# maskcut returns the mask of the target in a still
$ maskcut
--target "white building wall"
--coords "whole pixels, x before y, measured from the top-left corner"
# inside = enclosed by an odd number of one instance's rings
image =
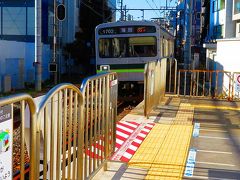
[[[222,65],[224,70],[229,71],[235,72],[239,72],[240,70],[240,59],[239,52],[240,42],[240,38],[236,38],[232,39],[226,39],[218,40],[217,43],[217,53],[216,62]]]

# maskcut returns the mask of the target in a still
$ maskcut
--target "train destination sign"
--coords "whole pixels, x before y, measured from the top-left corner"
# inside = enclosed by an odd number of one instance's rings
[[[120,27],[111,27],[103,28],[99,29],[98,34],[101,35],[106,35],[123,34],[133,34],[140,33],[138,34],[143,33],[155,33],[156,31],[156,27],[154,26],[122,26],[124,27],[118,26]]]
[[[4,106],[0,107],[0,180],[3,180],[12,179],[12,153],[13,147],[12,147],[13,127],[13,121],[11,111],[11,105],[7,105],[9,106]]]

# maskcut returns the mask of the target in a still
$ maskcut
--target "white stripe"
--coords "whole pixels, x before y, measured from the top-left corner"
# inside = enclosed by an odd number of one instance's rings
[[[149,129],[145,129],[144,127],[143,131],[147,132],[147,133],[151,131]]]
[[[116,134],[125,138],[128,138],[130,136],[119,131],[116,131]]]
[[[117,146],[116,148],[115,146],[115,153],[118,149]]]
[[[120,123],[122,123],[130,126],[135,128],[139,127],[137,125],[124,121],[122,122]]]
[[[122,145],[124,141],[120,140],[121,139],[116,138],[116,143]]]
[[[137,135],[144,138],[148,135],[142,133],[140,133]]]
[[[151,128],[155,125],[148,124],[146,126]]]
[[[210,179],[206,176],[194,176],[188,177],[187,175],[187,179],[195,179],[193,180],[198,179]],[[185,177],[186,177],[186,176],[185,175]],[[214,179],[215,179],[215,178],[214,177]]]
[[[196,161],[196,163],[201,164],[215,165],[222,166],[228,166],[233,167],[236,165],[230,164],[216,163],[208,162],[204,162]]]
[[[131,145],[130,145],[129,149],[134,150],[132,151],[136,151],[138,147]]]
[[[199,136],[199,138],[203,138],[216,139],[226,139],[226,140],[230,138],[217,137],[209,136]]]
[[[132,154],[130,154],[127,152],[126,152],[122,155],[125,157],[129,159],[132,157]]]
[[[201,128],[200,131],[208,131],[212,132],[210,131],[215,132],[222,132],[226,133],[228,131],[221,130],[207,129]]]
[[[217,126],[227,126],[225,124],[211,123],[200,123],[203,125]]]
[[[117,125],[117,128],[124,130],[131,133],[134,131],[130,129],[120,125]]]
[[[212,151],[204,150],[196,150],[199,152],[211,153],[222,154],[232,154],[232,152],[216,151]]]
[[[142,140],[136,139],[133,141],[139,144],[141,144]]]
[[[221,180],[224,178],[218,178],[209,176],[210,177],[204,176],[193,176],[191,177],[187,177],[187,179],[195,179],[193,180],[198,179],[202,179],[203,180],[208,179]],[[232,180],[232,178],[227,179],[229,178],[225,178],[223,179],[226,180]]]

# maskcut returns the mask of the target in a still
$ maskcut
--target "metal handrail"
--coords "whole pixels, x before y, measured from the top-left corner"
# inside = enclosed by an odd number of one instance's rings
[[[61,173],[62,170],[62,176],[64,179],[66,174],[68,178],[72,177],[74,180],[76,177],[76,171],[78,179],[83,179],[81,174],[83,154],[83,129],[84,125],[82,119],[82,108],[83,98],[82,94],[79,89],[75,86],[71,84],[60,84],[51,89],[42,99],[37,110],[37,121],[36,144],[37,148],[36,157],[38,162],[40,162],[40,154],[43,153],[43,179],[55,179],[52,177],[56,177],[56,179],[60,179]],[[71,154],[72,144],[71,139],[72,133],[74,137],[73,140],[73,166],[71,169]],[[36,172],[35,177],[39,180],[39,163],[37,163],[35,168]],[[43,142],[43,152],[40,152],[40,144],[41,138],[40,132],[42,132]],[[65,173],[66,166],[66,161],[67,161],[68,174]],[[47,173],[48,169],[50,172],[50,177],[47,177]],[[66,160],[66,153],[66,152],[68,150],[68,156]],[[66,138],[68,132],[68,141]],[[74,129],[74,132],[71,130]],[[66,149],[67,145],[68,149]]]
[[[92,177],[95,173],[97,171],[103,166],[106,171],[107,167],[107,163],[106,162],[113,153],[115,149],[116,131],[117,104],[117,73],[106,72],[108,73],[103,73],[93,76],[87,78],[83,80],[81,87],[81,91],[84,96],[84,114],[85,124],[90,124],[90,128],[85,128],[85,135],[84,133],[85,141],[85,146],[91,149],[93,146],[93,152],[96,156],[93,157],[89,156],[85,156],[84,163],[85,168],[88,164],[89,170],[85,169],[84,174],[84,178],[88,178]],[[96,143],[100,143],[101,149],[96,148]]]
[[[232,91],[231,89],[232,87],[232,74],[230,71],[220,70],[190,70],[180,69],[178,72],[178,96],[183,95],[183,96],[196,97],[208,97],[206,96],[213,98],[223,98],[224,95],[226,95],[227,99],[230,100]],[[224,86],[227,89],[228,86],[228,90],[224,93]],[[208,82],[208,88],[206,85]],[[216,80],[213,82],[214,78]],[[181,83],[181,79],[183,83]]]
[[[20,112],[21,122],[21,145],[20,164],[20,178],[21,180],[25,179],[25,157],[25,125],[24,127],[25,121],[25,103],[27,103],[29,107],[30,111],[30,120],[31,134],[35,134],[36,130],[36,120],[35,122],[36,116],[36,107],[33,99],[30,95],[26,94],[20,94],[16,95],[12,95],[7,97],[0,98],[0,106],[10,105],[11,103],[11,113],[13,117],[13,104],[18,103],[20,103],[21,113]],[[36,152],[36,147],[34,146],[36,142],[36,136],[34,135],[30,137],[30,167],[34,167],[37,161],[35,156]],[[30,178],[31,180],[35,180],[35,168],[30,168]]]
[[[144,78],[144,114],[147,118],[149,117],[149,113],[151,112],[153,108],[157,106],[162,98],[163,97],[165,96],[166,84],[166,68],[167,58],[164,58],[159,61],[153,61],[149,62],[145,65]]]

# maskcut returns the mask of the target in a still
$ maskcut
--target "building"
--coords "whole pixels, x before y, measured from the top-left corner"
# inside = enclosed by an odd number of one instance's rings
[[[223,0],[210,0],[210,18],[208,36],[206,37],[204,46],[206,49],[206,64],[207,69],[217,69],[221,68],[228,71],[239,71],[240,66],[237,66],[239,59],[238,50],[237,50],[240,46],[240,0],[231,0],[227,1]]]
[[[33,65],[35,57],[35,9],[34,0],[1,0],[0,3],[0,53],[0,90],[1,92],[2,79],[7,75],[11,77],[12,83],[11,82],[12,88],[16,89],[23,88],[26,82],[33,83],[35,78],[34,76],[35,72]],[[53,27],[53,0],[42,0],[42,65],[41,63],[42,71],[42,79],[44,80],[49,79],[48,65],[52,58]],[[75,38],[75,34],[79,29],[79,12],[80,0],[74,0],[70,2],[66,1],[66,9],[67,13],[65,21],[58,23],[58,37],[57,39],[59,44],[58,49],[62,48],[65,43],[73,42]],[[64,63],[62,60],[61,51],[59,50],[57,54],[59,54],[58,58],[60,66],[58,66],[60,71],[64,71]]]
[[[180,68],[183,68],[187,63],[189,68],[195,68],[197,63],[199,60],[194,59],[194,57],[200,57],[198,56],[200,55],[196,56],[196,52],[198,55],[200,51],[200,25],[201,1],[199,0],[191,0],[192,8],[191,13],[192,11],[192,20],[191,27],[188,27],[190,26],[189,21],[189,16],[190,10],[188,6],[189,0],[182,0],[178,1],[177,9],[176,27],[176,58],[179,60]],[[189,50],[191,46],[191,62],[188,62],[187,58]],[[189,38],[191,39],[191,43],[190,47],[189,46]],[[189,32],[190,28],[191,28],[191,32]]]

